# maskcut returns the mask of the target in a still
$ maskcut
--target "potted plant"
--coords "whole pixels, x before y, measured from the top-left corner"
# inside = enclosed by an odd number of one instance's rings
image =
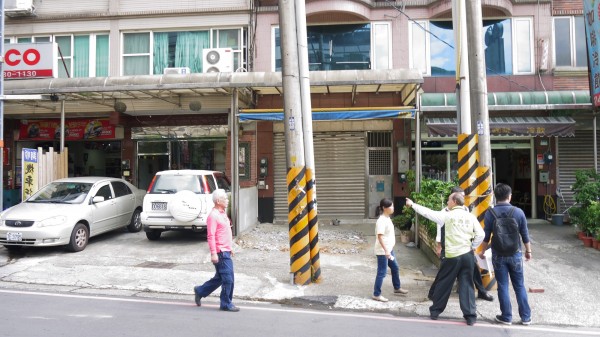
[[[576,171],[575,183],[572,188],[576,202],[579,206],[571,209],[570,214],[580,230],[579,237],[584,241],[584,246],[589,239],[591,246],[591,237],[596,227],[600,225],[600,206],[597,204],[600,199],[600,175],[593,170],[589,169],[587,170],[580,170]]]

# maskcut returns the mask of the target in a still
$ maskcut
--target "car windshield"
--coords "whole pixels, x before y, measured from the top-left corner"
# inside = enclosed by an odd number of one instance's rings
[[[92,186],[92,183],[68,182],[53,182],[44,187],[27,200],[27,202],[40,203],[65,203],[76,204],[81,203],[84,201]]]
[[[150,193],[168,194],[173,194],[183,190],[187,190],[191,191],[195,193],[203,193],[198,177],[195,175],[160,175],[156,177],[156,181],[151,190]]]

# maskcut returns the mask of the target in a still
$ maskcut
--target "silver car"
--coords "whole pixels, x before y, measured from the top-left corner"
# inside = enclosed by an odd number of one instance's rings
[[[56,180],[42,188],[23,202],[0,213],[0,243],[10,250],[18,249],[24,246],[55,246],[66,245],[67,249],[75,252],[83,250],[87,245],[90,237],[116,229],[126,227],[131,232],[139,232],[142,228],[140,217],[145,191],[139,189],[123,179],[104,177],[77,177]]]

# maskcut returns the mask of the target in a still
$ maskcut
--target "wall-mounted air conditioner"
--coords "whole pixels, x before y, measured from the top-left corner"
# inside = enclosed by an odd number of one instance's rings
[[[215,48],[211,49],[203,49],[203,73],[212,72],[233,72],[233,50],[229,48]]]
[[[5,10],[5,15],[9,17],[30,16],[34,15],[35,8],[33,5],[33,0],[7,0],[4,2]]]
[[[164,68],[163,73],[164,74],[190,74],[190,72],[191,72],[189,67],[176,67],[172,68]]]

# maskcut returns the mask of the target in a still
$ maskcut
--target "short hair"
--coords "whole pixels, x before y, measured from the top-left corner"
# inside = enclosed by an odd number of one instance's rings
[[[496,201],[507,201],[512,193],[512,190],[510,186],[506,184],[502,183],[499,183],[495,186],[494,191],[494,195],[496,199]]]
[[[463,206],[465,201],[463,193],[459,192],[453,192],[450,196],[450,197],[456,205],[461,206]]]
[[[457,193],[455,192],[464,193],[464,189],[459,186],[454,186],[453,188],[452,186],[451,193]]]
[[[223,189],[217,189],[212,193],[212,197],[213,203],[215,203],[216,204],[218,200],[225,198],[228,198],[228,196],[225,190]]]

